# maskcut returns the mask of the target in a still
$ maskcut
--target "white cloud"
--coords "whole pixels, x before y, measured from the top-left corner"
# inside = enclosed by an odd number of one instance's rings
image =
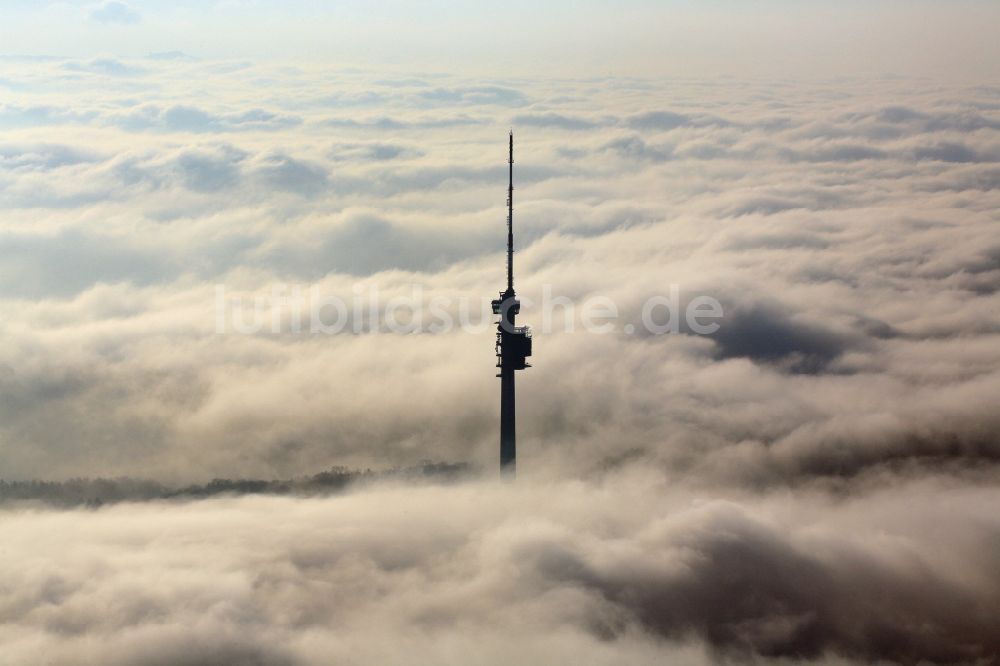
[[[524,320],[541,326],[544,285],[578,304],[591,295],[608,295],[622,313],[611,335],[556,331],[536,334],[534,367],[519,378],[519,484],[360,488],[340,498],[249,497],[64,511],[3,505],[5,563],[0,579],[0,644],[13,664],[50,663],[451,663],[477,653],[483,663],[716,663],[723,657],[814,659],[819,663],[972,661],[996,654],[996,511],[1000,379],[999,117],[997,87],[901,78],[853,81],[477,78],[174,57],[82,60],[0,59],[0,81],[10,92],[0,110],[0,466],[6,479],[131,475],[177,484],[228,478],[286,478],[331,467],[395,467],[431,460],[471,462],[491,476],[496,464],[497,393],[491,331],[426,335],[358,334],[216,334],[216,284],[233,296],[266,297],[277,283],[342,296],[378,289],[384,302],[419,284],[426,299],[490,298],[502,286],[507,128],[515,126],[516,273]],[[630,334],[646,299],[675,283],[685,301],[704,293],[718,298],[727,312],[715,336]]]
[[[692,501],[687,491],[634,471],[600,485],[575,482],[368,487],[334,498],[229,497],[194,503],[126,504],[85,511],[5,510],[5,566],[0,573],[0,637],[10,664],[95,662],[113,664],[241,663],[307,665],[335,662],[432,664],[541,662],[560,657],[587,664],[717,663],[726,657],[787,664],[779,658],[833,663],[910,662],[955,663],[987,658],[998,648],[993,628],[1000,598],[996,580],[997,494],[995,487],[957,488],[931,481],[906,483],[836,500],[821,493],[739,495]]]
[[[118,24],[131,24],[138,23],[142,17],[128,4],[119,0],[108,0],[101,5],[90,12],[90,18],[101,23]]]
[[[358,279],[390,296],[419,281],[427,297],[492,296],[502,277],[506,128],[515,123],[518,286],[537,303],[544,283],[578,301],[598,292],[613,297],[625,322],[639,323],[642,300],[679,282],[687,299],[703,292],[720,298],[729,314],[715,338],[554,333],[536,338],[538,363],[522,380],[524,450],[540,474],[560,475],[564,447],[573,446],[572,472],[590,472],[637,454],[671,475],[696,467],[705,483],[792,483],[860,477],[890,467],[947,463],[965,468],[997,460],[990,394],[999,383],[995,221],[998,130],[994,88],[889,80],[874,88],[840,82],[787,84],[778,96],[771,82],[572,80],[481,80],[203,60],[116,60],[128,77],[50,59],[8,62],[1,75],[19,88],[0,113],[5,132],[0,154],[5,335],[5,384],[13,406],[3,424],[3,468],[13,477],[156,473],[168,478],[308,473],[326,465],[406,465],[427,458],[493,463],[495,393],[489,334],[440,336],[214,336],[214,283],[225,283],[235,293],[266,295],[276,282],[348,295]],[[540,323],[538,308],[525,307],[525,319]],[[931,344],[935,361],[914,361]]]

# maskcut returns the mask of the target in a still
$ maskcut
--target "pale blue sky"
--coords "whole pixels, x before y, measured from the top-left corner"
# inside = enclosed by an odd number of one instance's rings
[[[452,0],[360,2],[241,0],[163,2],[156,0],[39,3],[16,0],[4,3],[0,40],[4,53],[135,56],[158,51],[181,50],[201,56],[330,60],[353,64],[458,68],[475,70],[659,74],[746,73],[827,75],[886,72],[979,78],[995,76],[1000,68],[1000,46],[994,36],[1000,21],[1000,3],[984,1],[932,2],[732,1],[559,1],[542,3],[520,0],[465,3]]]

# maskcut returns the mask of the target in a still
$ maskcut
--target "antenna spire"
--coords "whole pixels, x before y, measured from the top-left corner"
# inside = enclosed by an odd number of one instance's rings
[[[509,136],[509,175],[508,196],[507,200],[508,208],[507,228],[508,233],[507,240],[507,290],[513,293],[513,232],[512,228],[513,206],[513,134],[511,129]]]

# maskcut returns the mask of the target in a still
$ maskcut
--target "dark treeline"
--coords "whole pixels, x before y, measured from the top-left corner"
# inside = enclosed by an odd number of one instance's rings
[[[359,470],[337,467],[309,476],[273,480],[216,478],[207,483],[176,487],[153,481],[125,477],[109,478],[76,478],[63,481],[0,481],[0,503],[27,501],[37,501],[59,506],[84,506],[97,507],[108,503],[176,499],[200,499],[220,495],[264,494],[287,495],[318,495],[334,493],[361,481],[400,480],[419,480],[452,481],[469,476],[473,470],[467,463],[438,463],[426,462],[416,466],[383,471]]]

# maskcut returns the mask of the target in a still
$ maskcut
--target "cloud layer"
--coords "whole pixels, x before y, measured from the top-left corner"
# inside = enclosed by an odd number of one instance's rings
[[[1000,610],[995,556],[1000,382],[1000,87],[893,77],[832,81],[575,78],[466,79],[458,76],[209,60],[169,53],[138,59],[5,58],[0,69],[0,471],[9,480],[129,475],[182,486],[216,478],[289,478],[336,466],[383,469],[434,460],[473,464],[490,476],[496,463],[497,398],[491,328],[400,336],[369,325],[336,336],[294,330],[287,310],[256,334],[217,333],[218,289],[245,301],[314,290],[342,297],[449,299],[445,312],[491,297],[502,286],[507,127],[515,127],[516,273],[524,320],[536,324],[534,367],[519,378],[519,485],[514,489],[476,480],[450,487],[373,485],[336,498],[241,497],[190,503],[125,504],[93,511],[6,508],[0,640],[13,663],[32,663],[43,652],[51,663],[322,663],[495,663],[716,663],[721,659],[970,663],[997,658],[992,621]],[[672,293],[683,303],[707,294],[726,312],[715,334],[650,335],[640,326],[646,299]],[[603,335],[583,330],[579,309],[596,295],[611,298],[620,315]],[[564,297],[574,310],[541,308],[546,293]]]
[[[944,87],[907,79],[812,82],[597,79],[470,81],[442,75],[406,75],[157,57],[139,60],[10,60],[3,75],[12,92],[0,110],[0,203],[6,212],[0,233],[5,345],[0,359],[7,414],[0,427],[0,455],[7,478],[132,474],[186,481],[233,475],[288,476],[338,464],[360,467],[413,464],[425,459],[493,463],[495,409],[490,332],[421,336],[215,335],[215,284],[234,297],[267,296],[276,285],[349,297],[360,291],[387,299],[423,288],[422,298],[488,298],[502,281],[504,131],[517,125],[517,272],[527,320],[555,329],[537,339],[536,369],[525,375],[521,424],[529,470],[559,475],[572,445],[574,473],[601,468],[622,456],[641,456],[671,474],[695,466],[706,480],[761,484],[855,475],[884,466],[991,464],[996,459],[997,319],[1000,249],[995,240],[1000,139],[996,86]],[[676,283],[684,301],[706,293],[722,301],[727,316],[714,336],[627,334],[625,324],[638,325],[644,299],[665,293]],[[609,296],[621,313],[610,335],[565,332],[562,311],[541,312],[544,287],[578,305],[594,295]]]
[[[11,663],[29,663],[43,654],[48,663],[167,664],[490,663],[568,659],[581,663],[716,663],[727,658],[825,659],[830,663],[970,663],[995,656],[999,647],[993,626],[1000,607],[995,540],[1000,534],[995,487],[950,488],[931,482],[914,483],[843,502],[808,494],[697,500],[647,476],[632,475],[598,486],[573,482],[536,485],[377,486],[330,499],[242,498],[183,504],[120,505],[95,511],[7,513],[8,565],[0,576],[0,640]]]

